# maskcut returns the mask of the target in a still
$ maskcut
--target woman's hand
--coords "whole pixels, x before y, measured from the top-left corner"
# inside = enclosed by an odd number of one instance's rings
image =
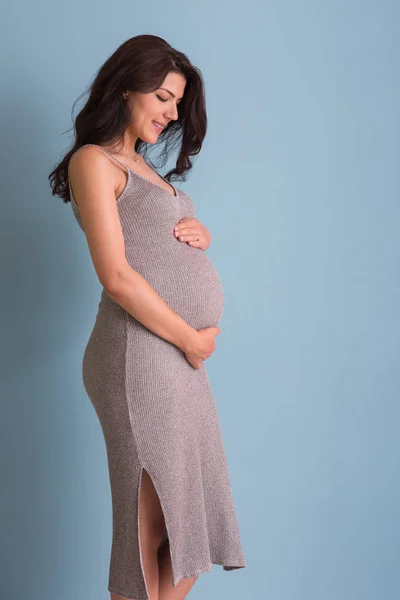
[[[210,356],[216,348],[215,336],[220,334],[221,330],[220,328],[211,326],[211,327],[204,328],[197,330],[200,335],[197,338],[195,345],[184,352],[185,357],[192,366],[197,369],[201,366],[202,362]]]
[[[174,235],[180,241],[186,242],[191,246],[206,250],[209,246],[211,242],[211,236],[208,230],[201,222],[194,218],[190,217],[183,217],[177,224],[174,229]]]

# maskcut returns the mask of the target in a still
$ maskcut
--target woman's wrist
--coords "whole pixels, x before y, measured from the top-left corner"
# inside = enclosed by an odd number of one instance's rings
[[[191,353],[197,346],[198,339],[200,334],[196,329],[187,324],[187,327],[184,328],[176,342],[175,345],[181,349],[185,353]]]

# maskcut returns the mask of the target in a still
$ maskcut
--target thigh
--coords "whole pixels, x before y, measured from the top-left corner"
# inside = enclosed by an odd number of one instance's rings
[[[140,491],[139,496],[139,518],[141,545],[142,553],[147,547],[151,550],[158,547],[162,538],[164,523],[164,517],[159,498],[151,478],[144,468],[142,474]]]

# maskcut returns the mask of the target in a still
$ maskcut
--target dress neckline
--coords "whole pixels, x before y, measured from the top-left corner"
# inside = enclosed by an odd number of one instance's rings
[[[169,186],[173,189],[175,193],[168,192],[163,186],[154,182],[140,174],[123,163],[120,164],[122,164],[130,171],[135,175],[149,183],[154,185],[160,188],[170,195],[171,196],[176,199],[178,198],[178,192],[179,194],[178,188],[176,188],[167,180],[161,175],[154,170],[150,165],[148,165],[155,173],[165,181],[167,182]]]

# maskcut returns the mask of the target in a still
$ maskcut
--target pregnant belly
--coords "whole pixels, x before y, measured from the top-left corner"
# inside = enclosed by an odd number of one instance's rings
[[[146,255],[145,259],[139,259],[137,253],[131,252],[127,255],[130,265],[143,276],[146,280],[172,309],[182,317],[188,324],[197,329],[218,325],[224,309],[224,295],[222,285],[218,274],[210,259],[203,250],[175,241],[172,251],[165,253],[159,252],[155,246]]]

